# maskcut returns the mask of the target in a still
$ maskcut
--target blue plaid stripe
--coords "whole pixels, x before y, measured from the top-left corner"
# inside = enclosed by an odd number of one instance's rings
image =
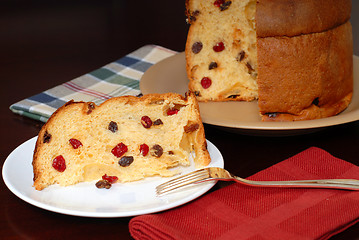
[[[153,45],[147,45],[111,63],[93,71],[70,81],[38,94],[29,97],[10,106],[10,110],[17,114],[45,122],[55,110],[63,105],[68,101],[72,99],[76,101],[91,101],[100,104],[108,98],[124,95],[136,95],[140,93],[139,84],[140,79],[143,73],[153,65],[159,61],[176,53],[168,49]]]

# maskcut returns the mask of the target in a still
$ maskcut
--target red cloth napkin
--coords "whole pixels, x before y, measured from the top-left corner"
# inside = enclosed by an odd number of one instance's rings
[[[138,239],[264,239],[327,239],[354,224],[359,220],[359,191],[336,190],[326,189],[310,189],[266,188],[250,187],[237,183],[235,183],[221,189],[217,190],[183,206],[165,212],[134,217],[130,222],[129,229],[133,238]],[[346,178],[359,179],[359,167],[334,157],[325,151],[318,148],[312,147],[290,158],[252,176],[247,179],[260,180],[289,180],[331,178]]]

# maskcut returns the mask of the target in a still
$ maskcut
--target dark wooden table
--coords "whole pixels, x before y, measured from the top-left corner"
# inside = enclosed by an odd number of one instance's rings
[[[0,4],[0,78],[1,82],[0,93],[0,126],[1,130],[0,159],[2,164],[13,149],[25,141],[37,135],[42,123],[14,114],[8,109],[11,104],[84,74],[115,60],[147,44],[157,44],[178,51],[183,51],[188,27],[185,22],[184,11],[184,0],[169,1],[165,0],[151,1],[101,0],[24,1],[9,1],[3,0]],[[226,131],[209,125],[205,125],[207,138],[219,148],[224,156],[226,168],[239,176],[247,177],[312,146],[323,148],[338,157],[359,165],[359,121],[327,128],[317,132],[298,136],[278,137],[268,137],[250,136]],[[7,189],[3,181],[0,181],[0,239],[63,239],[67,238],[88,239],[129,239],[128,224],[130,218],[97,219],[69,216],[51,212],[35,207],[19,199]],[[352,20],[355,44],[354,53],[359,56],[359,1],[353,1],[353,9]],[[331,239],[359,239],[359,225],[357,224]],[[221,187],[219,183],[214,189]]]

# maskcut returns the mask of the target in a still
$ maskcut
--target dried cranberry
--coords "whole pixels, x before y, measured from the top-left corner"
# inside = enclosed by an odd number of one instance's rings
[[[205,89],[209,88],[211,85],[212,84],[212,80],[210,78],[206,77],[204,77],[203,79],[202,77],[201,84],[204,89]]]
[[[120,143],[117,145],[111,150],[112,154],[119,158],[120,157],[125,153],[129,150],[128,149],[126,145],[121,142],[122,143]]]
[[[220,7],[225,1],[226,0],[216,0],[214,3],[214,4],[216,7]]]
[[[54,158],[56,159],[53,159],[52,166],[55,169],[60,172],[64,172],[66,168],[66,164],[65,160],[62,155],[60,155]]]
[[[118,177],[116,176],[109,176],[106,174],[102,176],[102,179],[107,181],[111,183],[111,184],[114,183],[118,180]]]
[[[135,159],[131,156],[125,156],[121,158],[118,162],[119,165],[123,167],[127,167],[127,166],[131,165],[134,160]]]
[[[144,156],[146,156],[148,154],[149,150],[149,146],[146,144],[141,144],[140,147],[140,153]]]
[[[82,146],[83,146],[81,142],[79,140],[72,138],[69,140],[69,141],[73,148],[76,149]]]
[[[170,109],[167,111],[167,114],[168,116],[177,114],[179,111],[178,109],[174,108]]]
[[[213,50],[216,52],[220,52],[224,50],[225,48],[224,43],[222,42],[218,42],[217,44],[213,46]]]
[[[152,120],[147,116],[143,116],[141,119],[141,124],[144,126],[142,127],[149,128],[152,126]]]
[[[192,46],[192,52],[196,54],[197,54],[202,50],[203,46],[204,45],[200,42],[195,42]]]

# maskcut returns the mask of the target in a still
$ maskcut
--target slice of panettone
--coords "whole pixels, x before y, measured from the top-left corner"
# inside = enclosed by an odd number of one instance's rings
[[[176,174],[171,168],[181,165],[186,166],[190,164],[189,156],[194,152],[194,161],[197,167],[202,167],[210,164],[210,156],[207,150],[204,129],[200,115],[197,101],[193,93],[188,92],[185,97],[175,93],[157,94],[149,94],[141,97],[129,96],[118,97],[110,99],[98,106],[90,102],[78,102],[70,101],[56,111],[42,128],[39,133],[33,157],[34,186],[37,190],[41,190],[50,185],[55,184],[66,186],[85,181],[99,180],[104,175],[117,176],[120,182],[136,181],[151,176],[162,176],[167,177]]]

